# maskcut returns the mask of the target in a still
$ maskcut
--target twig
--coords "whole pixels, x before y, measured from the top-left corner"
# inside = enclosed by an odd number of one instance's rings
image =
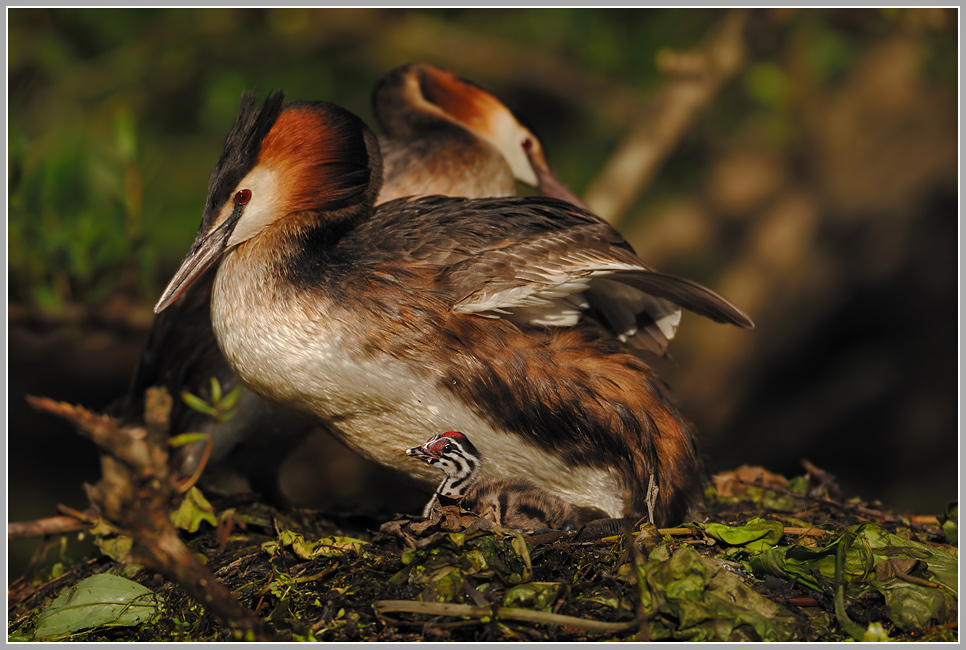
[[[177,497],[169,470],[166,444],[171,398],[164,389],[149,389],[146,396],[145,427],[121,428],[114,418],[93,413],[81,407],[44,398],[28,396],[27,400],[34,408],[57,415],[69,421],[101,448],[102,477],[96,485],[86,485],[88,497],[103,519],[132,538],[131,555],[139,562],[158,570],[180,586],[221,620],[238,632],[266,640],[272,638],[261,621],[218,581],[181,540],[169,517],[170,510]]]
[[[681,527],[676,528],[672,528],[658,529],[659,534],[663,535],[678,536],[693,535],[697,532],[693,528]]]
[[[808,536],[819,537],[831,534],[830,532],[812,527],[808,528],[790,527],[785,527],[782,532],[786,535],[791,535]]]
[[[29,521],[8,523],[8,539],[16,539],[59,534],[87,529],[96,522],[96,516],[89,512],[81,512],[59,503],[57,509],[60,515]]]
[[[897,568],[894,572],[895,577],[899,578],[907,582],[930,588],[939,589],[944,589],[943,585],[921,578],[916,577],[898,569]]]
[[[819,537],[831,534],[831,532],[812,527],[808,528],[794,527],[783,527],[783,533],[787,535],[794,535]],[[699,532],[691,528],[672,528],[670,529],[658,529],[659,535],[684,536],[695,535]],[[606,537],[594,541],[615,541],[621,539],[622,535],[614,535]],[[639,536],[641,532],[631,532],[631,536]],[[593,542],[586,542],[583,544],[592,544]]]
[[[193,487],[201,477],[202,473],[208,462],[213,446],[214,437],[209,435],[205,441],[205,446],[200,459],[192,475],[178,482],[176,486],[176,491],[181,494],[185,493]]]
[[[625,543],[627,546],[634,564],[634,569],[637,576],[636,584],[637,586],[637,596],[635,605],[635,609],[639,623],[638,636],[637,640],[644,642],[650,642],[647,611],[644,605],[644,594],[647,587],[643,575],[639,569],[644,563],[639,549],[633,536],[629,523],[624,532]],[[649,512],[649,522],[653,521]]]
[[[923,525],[938,526],[939,524],[939,520],[937,516],[933,515],[912,515],[908,517],[910,522]]]
[[[336,562],[326,567],[322,570],[314,574],[307,576],[298,576],[293,578],[293,583],[296,584],[315,581],[323,578],[335,572],[339,568],[339,564]]]
[[[17,539],[60,534],[88,529],[90,524],[69,516],[54,516],[30,521],[8,523],[8,539]]]
[[[84,511],[79,511],[63,504],[57,504],[56,509],[61,515],[72,518],[90,525],[94,525],[97,521],[97,515],[91,507]]]
[[[493,608],[447,603],[439,603],[399,600],[382,600],[373,602],[373,607],[378,614],[389,612],[402,612],[440,616],[462,616],[476,618],[495,617],[499,619],[531,622],[583,630],[591,632],[607,632],[628,630],[638,625],[638,621],[620,622],[607,622],[518,608],[502,607]]]
[[[655,109],[644,113],[632,127],[623,142],[585,193],[585,201],[595,213],[612,224],[618,223],[633,202],[646,188],[663,162],[670,154],[701,111],[711,100],[721,86],[741,68],[745,57],[744,31],[748,15],[746,10],[731,10],[701,47],[690,53],[676,54],[665,51],[658,55],[658,66],[673,76],[656,96]]]

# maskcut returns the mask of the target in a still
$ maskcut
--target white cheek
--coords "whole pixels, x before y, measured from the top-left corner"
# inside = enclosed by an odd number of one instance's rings
[[[491,119],[492,134],[485,134],[486,138],[501,152],[512,170],[515,177],[522,182],[533,187],[538,186],[538,179],[523,149],[522,144],[523,139],[532,136],[526,132],[508,111],[496,113]]]
[[[228,241],[228,246],[233,247],[253,237],[270,225],[281,216],[279,196],[279,174],[275,170],[261,166],[254,169],[240,181],[235,191],[246,189],[251,190],[251,198],[234,229]]]

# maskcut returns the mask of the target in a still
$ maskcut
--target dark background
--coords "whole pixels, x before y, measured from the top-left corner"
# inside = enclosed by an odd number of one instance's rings
[[[650,264],[713,286],[753,316],[758,328],[738,331],[686,314],[669,359],[656,363],[684,411],[698,425],[713,472],[753,463],[787,475],[800,474],[803,457],[836,475],[845,492],[914,514],[940,513],[958,494],[958,377],[957,12],[953,10],[759,10],[746,14],[740,65],[673,141],[655,175],[619,207],[600,178],[614,154],[668,115],[668,88],[687,75],[687,59],[670,75],[661,58],[697,47],[728,18],[724,10],[321,10],[13,9],[8,11],[8,520],[15,521],[51,515],[57,502],[84,508],[83,482],[99,478],[96,452],[65,424],[27,408],[24,394],[42,395],[100,409],[123,392],[150,323],[151,306],[195,235],[208,179],[243,89],[284,89],[289,99],[323,99],[344,105],[374,126],[368,94],[381,73],[402,62],[420,60],[446,67],[492,90],[525,118],[541,138],[560,177],[622,231]],[[374,512],[419,503],[417,498],[320,436],[307,442],[285,465],[283,487],[291,497],[308,506]],[[17,576],[37,541],[11,543],[8,569]]]

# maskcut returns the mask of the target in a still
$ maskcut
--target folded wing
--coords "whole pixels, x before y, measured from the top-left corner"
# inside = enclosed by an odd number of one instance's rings
[[[566,327],[575,325],[583,316],[593,318],[630,346],[662,355],[676,332],[683,308],[716,321],[746,327],[753,327],[750,318],[725,298],[698,283],[654,270],[643,263],[623,241],[615,245],[613,230],[604,224],[592,223],[530,237],[487,250],[458,262],[447,269],[446,279],[450,286],[462,290],[453,310],[458,312],[505,318],[523,324]]]

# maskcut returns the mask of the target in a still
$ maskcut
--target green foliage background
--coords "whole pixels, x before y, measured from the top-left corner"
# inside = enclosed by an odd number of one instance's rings
[[[136,291],[139,300],[150,301],[195,232],[208,176],[242,91],[283,89],[289,98],[329,100],[346,106],[374,125],[368,99],[375,80],[393,64],[419,59],[451,67],[502,95],[536,126],[563,177],[579,191],[590,182],[620,138],[637,107],[600,108],[593,97],[564,97],[551,80],[542,86],[525,84],[530,71],[548,59],[635,97],[655,88],[660,79],[653,60],[661,48],[692,48],[723,13],[713,10],[446,9],[442,10],[195,9],[16,9],[9,11],[10,144],[9,149],[11,298],[56,308],[66,301],[105,301],[118,290]],[[698,131],[725,130],[749,110],[762,112],[776,139],[792,139],[786,113],[792,105],[786,72],[775,62],[759,61],[749,67],[729,98]],[[852,49],[862,46],[827,14],[817,14],[796,28],[813,41],[808,54],[821,77],[832,78],[846,66]],[[686,152],[657,182],[656,195],[692,185],[701,164]],[[415,39],[439,35],[437,42]]]
[[[210,9],[97,9],[75,10],[19,9],[10,11],[10,242],[11,298],[55,308],[65,301],[105,301],[117,290],[136,290],[139,299],[150,301],[157,292],[163,275],[182,254],[196,229],[209,172],[244,89],[284,90],[290,99],[325,99],[347,106],[373,124],[368,97],[375,80],[390,66],[418,57],[446,65],[446,51],[427,57],[420,47],[408,48],[391,34],[452,29],[484,43],[480,50],[507,45],[564,57],[590,72],[646,88],[657,81],[652,59],[658,47],[694,44],[716,13],[698,10],[677,21],[643,11],[518,10],[365,11]],[[597,149],[595,158],[576,148],[555,147],[559,167],[579,187],[591,177],[619,133],[620,124],[590,124],[602,133],[581,140]],[[497,91],[507,91],[496,69],[488,75],[484,69],[474,71],[473,78]],[[537,128],[554,136],[570,125],[540,123]],[[569,108],[587,111],[593,107],[582,97]]]

